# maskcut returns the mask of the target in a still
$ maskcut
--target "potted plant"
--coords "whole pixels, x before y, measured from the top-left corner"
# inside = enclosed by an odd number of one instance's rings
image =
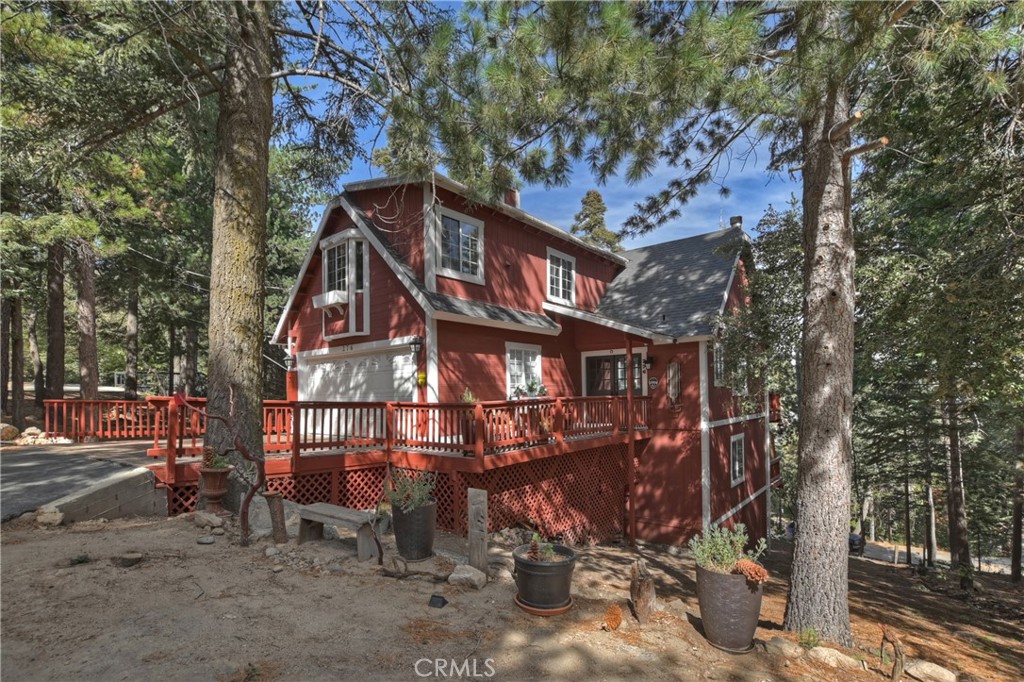
[[[206,501],[205,510],[211,513],[218,514],[225,514],[221,501],[228,491],[228,476],[234,468],[226,456],[215,451],[212,447],[206,446],[203,450],[203,462],[199,469],[202,485],[199,493]]]
[[[418,476],[391,466],[384,490],[386,497],[392,508],[392,520],[398,553],[406,561],[418,561],[427,559],[433,556],[433,546],[436,522],[437,505],[432,496],[437,477],[437,472],[417,472]]]
[[[467,454],[474,454],[476,439],[476,420],[475,411],[472,407],[468,407],[462,411],[460,422],[461,428],[462,442],[464,450]],[[467,406],[474,406],[478,401],[477,397],[473,394],[469,387],[466,387],[460,398],[460,402]]]
[[[713,527],[690,540],[689,545],[697,565],[697,588],[700,613],[705,635],[711,644],[726,651],[737,653],[749,651],[753,645],[753,638],[759,618],[764,583],[768,581],[768,573],[757,561],[767,548],[763,538],[752,551],[746,551],[748,537],[744,524],[738,524],[732,528]]]
[[[517,587],[516,604],[529,613],[542,616],[553,616],[565,613],[572,607],[571,586],[572,576],[576,560],[576,552],[568,546],[547,542],[535,532],[532,541],[517,548],[512,552],[515,566],[514,576]]]

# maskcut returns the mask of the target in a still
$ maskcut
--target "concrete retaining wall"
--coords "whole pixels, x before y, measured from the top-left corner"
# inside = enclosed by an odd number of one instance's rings
[[[90,487],[50,503],[40,509],[40,513],[55,512],[63,514],[63,522],[67,523],[100,518],[112,519],[128,516],[167,516],[167,489],[156,489],[154,473],[145,468],[134,468],[112,475]]]

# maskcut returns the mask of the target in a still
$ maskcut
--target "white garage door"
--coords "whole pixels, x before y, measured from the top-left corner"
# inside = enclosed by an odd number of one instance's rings
[[[415,368],[410,352],[391,352],[347,356],[342,358],[300,358],[298,363],[299,381],[299,401],[383,402],[388,401],[413,401],[415,389]]]

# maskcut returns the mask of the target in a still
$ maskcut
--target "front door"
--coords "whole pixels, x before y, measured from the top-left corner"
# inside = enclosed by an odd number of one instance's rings
[[[586,379],[588,396],[625,396],[627,387],[626,366],[626,355],[592,356],[586,358]],[[634,395],[638,396],[643,395],[643,387],[641,367],[642,356],[635,353],[633,357]]]

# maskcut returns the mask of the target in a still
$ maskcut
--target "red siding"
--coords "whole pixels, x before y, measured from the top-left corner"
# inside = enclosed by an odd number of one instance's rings
[[[712,522],[762,489],[766,483],[766,471],[764,455],[764,421],[759,419],[713,428],[710,434],[711,483],[712,495],[711,512]],[[732,486],[730,472],[730,437],[744,433],[745,461],[745,476],[743,481],[736,486]]]
[[[576,306],[582,309],[593,310],[603,295],[608,283],[618,271],[618,266],[587,251],[524,224],[485,206],[472,207],[457,194],[438,188],[437,197],[442,206],[484,222],[484,268],[485,286],[437,275],[437,290],[442,293],[468,299],[472,299],[523,310],[541,311],[543,303],[546,299],[547,247],[551,247],[576,258]]]
[[[685,430],[657,430],[640,456],[637,471],[637,530],[639,538],[664,544],[681,545],[690,537],[700,531],[702,522],[701,439],[699,429],[695,431]]]

